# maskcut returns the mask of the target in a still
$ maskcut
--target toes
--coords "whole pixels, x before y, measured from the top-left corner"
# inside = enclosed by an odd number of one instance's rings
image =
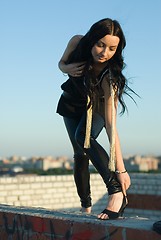
[[[102,215],[103,214],[99,214],[97,217],[100,219]]]
[[[105,219],[109,219],[109,218],[107,214],[103,214],[102,218],[103,217],[102,219],[107,220]]]
[[[98,218],[104,220],[109,219],[108,215],[103,213],[102,213],[98,215]]]

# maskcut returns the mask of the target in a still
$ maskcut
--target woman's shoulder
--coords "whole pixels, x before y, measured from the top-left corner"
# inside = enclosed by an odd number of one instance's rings
[[[83,35],[75,35],[69,40],[69,44],[72,45],[77,45],[81,39],[82,39]]]

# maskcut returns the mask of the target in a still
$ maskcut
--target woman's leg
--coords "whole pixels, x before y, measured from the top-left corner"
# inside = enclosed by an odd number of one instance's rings
[[[104,119],[100,114],[96,113],[94,113],[92,121],[92,125],[90,143],[90,147],[89,149],[85,149],[82,147],[84,146],[85,132],[86,119],[84,115],[79,123],[79,125],[77,128],[75,138],[81,149],[83,149],[99,173],[102,177],[105,183],[108,190],[109,195],[122,191],[121,186],[115,174],[110,172],[108,168],[109,157],[107,153],[104,149],[96,140],[99,134],[102,130],[105,125]]]
[[[70,139],[73,147],[74,153],[74,177],[77,189],[78,194],[80,198],[82,208],[86,208],[87,213],[89,209],[90,212],[91,202],[90,181],[89,166],[89,160],[85,153],[84,152],[80,147],[75,140],[75,133],[80,122],[81,118],[68,118],[64,117],[64,122]]]
[[[107,209],[113,212],[118,212],[123,202],[123,198],[122,189],[120,184],[115,173],[111,173],[108,168],[109,157],[107,153],[103,148],[96,140],[96,139],[104,126],[104,120],[102,116],[96,113],[93,115],[92,128],[90,142],[90,148],[88,149],[84,149],[85,129],[86,121],[86,117],[82,118],[77,128],[76,135],[76,140],[80,146],[84,150],[91,161],[102,177],[105,183],[108,190],[109,196],[110,194],[106,208]],[[108,214],[103,212],[103,213],[99,214],[98,217],[100,219],[107,219],[109,218]]]

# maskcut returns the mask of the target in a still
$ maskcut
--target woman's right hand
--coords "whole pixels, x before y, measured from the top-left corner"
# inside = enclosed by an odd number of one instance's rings
[[[75,63],[67,64],[63,66],[65,71],[63,71],[73,77],[80,77],[84,74],[85,62],[78,62],[80,63]]]
[[[119,181],[121,185],[123,194],[126,196],[126,192],[130,186],[131,184],[131,182],[129,174],[126,172],[125,173],[117,174],[117,178]]]

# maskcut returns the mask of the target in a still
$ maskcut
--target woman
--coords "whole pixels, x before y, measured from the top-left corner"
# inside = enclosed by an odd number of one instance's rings
[[[91,213],[91,195],[89,182],[90,178],[88,166],[89,158],[103,179],[107,187],[109,196],[107,205],[103,212],[98,215],[98,219],[115,219],[122,215],[123,211],[127,204],[126,191],[130,185],[130,178],[125,168],[122,156],[118,134],[116,128],[116,118],[118,102],[122,107],[122,113],[125,111],[126,107],[122,97],[123,93],[128,89],[125,78],[122,72],[124,65],[122,52],[126,44],[125,38],[120,25],[116,20],[106,18],[95,23],[90,29],[85,36],[77,35],[71,38],[63,55],[59,63],[59,67],[62,72],[68,74],[69,78],[61,87],[63,92],[58,104],[57,112],[64,117],[64,122],[74,150],[74,176],[78,194],[81,202],[82,212]],[[115,158],[114,166],[109,168],[109,163],[112,164],[107,153],[101,145],[96,140],[103,127],[105,127],[110,144],[113,146],[111,153]],[[114,104],[112,100],[114,97]],[[111,135],[115,133],[113,137]]]

